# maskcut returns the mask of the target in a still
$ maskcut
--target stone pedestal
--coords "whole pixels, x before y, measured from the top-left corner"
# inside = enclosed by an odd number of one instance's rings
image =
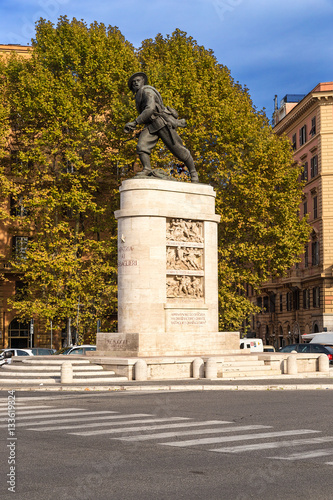
[[[118,333],[99,333],[97,337],[97,350],[99,354],[127,357],[219,354],[228,349],[239,349],[239,336],[236,332],[226,333],[218,332],[218,283],[217,260],[217,225],[220,217],[215,214],[215,193],[210,185],[187,183],[148,178],[125,180],[120,187],[120,209],[114,214],[118,220]]]

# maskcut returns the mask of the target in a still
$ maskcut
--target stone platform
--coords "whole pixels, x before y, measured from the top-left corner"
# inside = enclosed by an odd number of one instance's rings
[[[97,336],[97,353],[104,356],[120,357],[217,355],[224,351],[239,349],[239,332],[218,332],[218,264],[217,225],[221,217],[215,213],[215,192],[210,185],[170,181],[151,178],[139,179],[133,178],[123,182],[120,188],[120,209],[115,214],[118,221],[118,333],[101,332]]]

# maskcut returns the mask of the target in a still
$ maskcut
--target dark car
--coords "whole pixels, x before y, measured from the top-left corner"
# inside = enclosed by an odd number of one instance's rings
[[[293,344],[283,347],[278,351],[286,353],[294,351],[298,353],[325,354],[329,357],[330,364],[333,364],[333,347],[321,345],[322,344],[308,343],[303,343],[299,344]]]

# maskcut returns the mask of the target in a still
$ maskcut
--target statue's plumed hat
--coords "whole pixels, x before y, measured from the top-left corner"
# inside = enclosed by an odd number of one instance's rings
[[[134,78],[138,76],[142,76],[144,79],[144,84],[147,85],[148,83],[148,79],[147,75],[143,72],[136,72],[129,78],[128,82],[128,86],[132,91],[132,83]]]

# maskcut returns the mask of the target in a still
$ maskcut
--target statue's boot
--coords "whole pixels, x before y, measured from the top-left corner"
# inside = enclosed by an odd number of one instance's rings
[[[152,172],[152,170],[150,162],[150,156],[146,153],[140,153],[139,156],[142,166],[143,164],[143,169],[140,173],[140,176],[149,176]]]
[[[199,181],[198,175],[194,164],[193,158],[191,156],[184,162],[189,171],[191,178],[191,182],[196,183],[200,182]]]

